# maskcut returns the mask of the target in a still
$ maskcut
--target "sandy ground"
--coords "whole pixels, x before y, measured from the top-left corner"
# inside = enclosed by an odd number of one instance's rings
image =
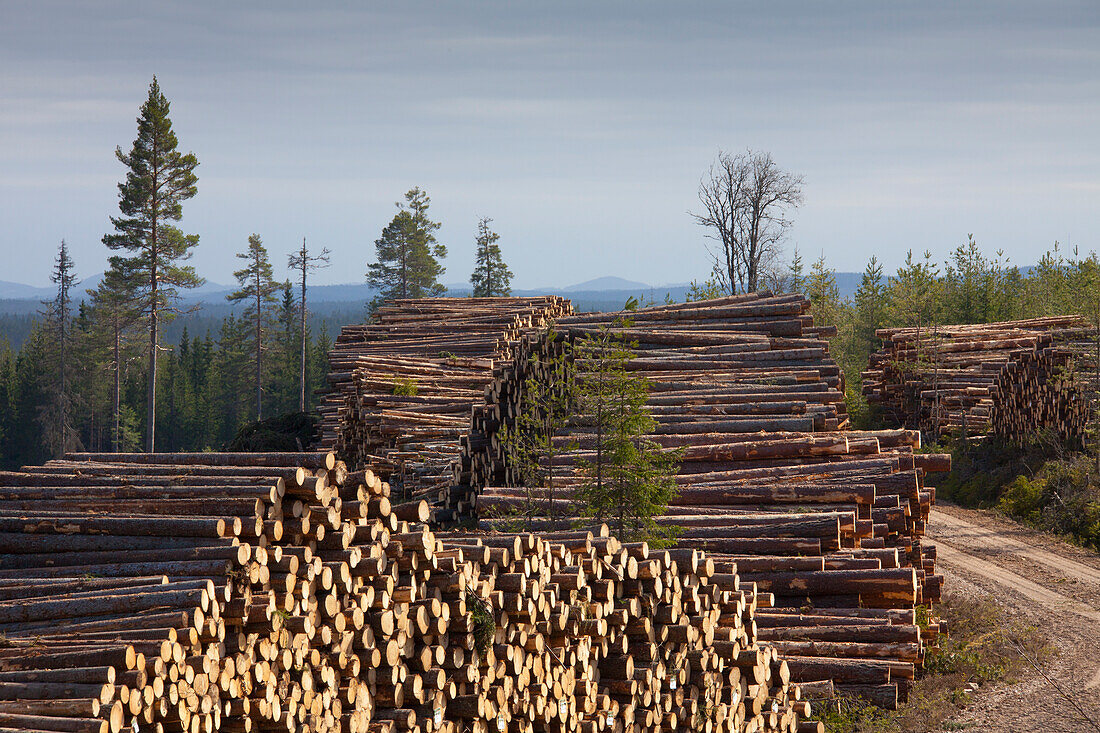
[[[1066,700],[1057,687],[1066,692],[1100,725],[1100,557],[993,514],[945,505],[935,508],[929,526],[929,535],[938,548],[938,565],[946,576],[945,592],[987,594],[1011,617],[1047,631],[1054,652],[1043,664],[1043,671],[1053,682],[1034,670],[1027,670],[1017,683],[993,686],[977,693],[972,704],[942,730],[978,730],[1010,733],[1040,731],[1075,733],[1100,732]]]

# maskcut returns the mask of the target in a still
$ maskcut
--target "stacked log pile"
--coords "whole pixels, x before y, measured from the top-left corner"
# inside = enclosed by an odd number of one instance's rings
[[[452,485],[453,465],[459,458],[462,442],[470,439],[471,409],[485,403],[485,391],[499,362],[512,360],[521,349],[521,342],[554,319],[571,312],[571,303],[557,296],[530,298],[439,298],[396,300],[377,309],[375,322],[344,327],[329,357],[329,389],[321,404],[321,448],[336,451],[352,468],[368,465],[382,474],[405,499],[422,498],[445,510],[470,492]],[[451,493],[457,489],[459,498],[452,500]]]
[[[770,606],[766,635],[797,667],[800,680],[832,679],[838,689],[859,693],[891,708],[904,699],[928,644],[939,630],[934,622],[923,630],[916,625],[915,607],[938,601],[942,577],[935,574],[935,550],[922,539],[935,491],[923,483],[926,472],[947,470],[948,456],[918,454],[920,433],[902,430],[867,432],[849,430],[843,404],[843,379],[801,296],[774,297],[764,294],[632,311],[625,326],[606,313],[559,319],[554,327],[561,339],[570,339],[583,373],[583,339],[604,327],[634,344],[628,369],[644,373],[650,385],[648,408],[658,427],[649,438],[663,447],[682,451],[678,493],[661,523],[678,526],[680,544],[706,550],[719,566],[737,567],[744,581],[752,581]],[[594,436],[582,420],[573,420],[558,438],[560,469],[554,477],[555,493],[512,485],[507,444],[493,443],[487,448],[498,466],[491,475],[505,480],[483,489],[476,502],[484,527],[509,526],[517,509],[535,507],[548,519],[533,523],[539,529],[577,520],[573,493],[582,480],[576,461],[590,457]],[[513,387],[493,388],[506,399],[496,406],[503,422],[521,410],[523,385],[546,359],[533,359],[499,375]]]
[[[1086,410],[1079,397],[1080,381],[1073,378],[1075,334],[1081,333],[1083,322],[1077,315],[997,323],[916,328],[879,329],[876,333],[884,347],[872,355],[868,370],[863,373],[863,392],[869,403],[876,405],[884,418],[896,425],[918,429],[935,441],[946,436],[974,442],[991,433],[1019,443],[1041,430],[1051,430],[1070,440],[1081,439]]]
[[[0,714],[5,730],[117,733],[124,728],[179,732],[275,730],[325,732],[582,730],[818,731],[775,648],[758,644],[754,614],[767,597],[742,584],[735,565],[692,550],[652,551],[644,544],[622,545],[603,529],[534,535],[432,534],[426,501],[391,505],[388,485],[369,469],[351,472],[330,453],[312,454],[73,454],[42,466],[0,474]]]

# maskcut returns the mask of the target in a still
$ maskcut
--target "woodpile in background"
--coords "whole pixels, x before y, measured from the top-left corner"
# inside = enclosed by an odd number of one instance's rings
[[[920,434],[904,430],[865,432],[849,430],[843,402],[843,377],[829,353],[824,329],[815,329],[805,297],[760,294],[640,310],[622,315],[631,319],[627,328],[614,323],[615,314],[588,314],[558,319],[553,326],[559,338],[577,341],[605,326],[635,344],[628,368],[643,373],[651,386],[648,407],[658,426],[650,439],[666,448],[683,450],[678,494],[661,522],[680,527],[680,545],[706,550],[719,567],[737,567],[743,580],[753,582],[768,609],[761,630],[781,652],[800,681],[832,680],[838,689],[861,694],[889,708],[903,701],[938,627],[934,621],[922,628],[917,623],[915,607],[938,601],[942,577],[935,574],[935,549],[922,539],[935,491],[923,483],[926,472],[948,470],[949,456],[918,454]],[[492,440],[484,448],[498,466],[488,473],[502,482],[484,488],[476,500],[483,527],[511,527],[518,509],[529,515],[531,502],[547,519],[533,523],[539,529],[580,521],[572,493],[582,479],[574,464],[587,456],[594,439],[589,428],[575,420],[560,435],[559,446],[577,448],[558,460],[564,468],[555,476],[556,498],[510,482],[508,445]],[[495,409],[504,423],[522,410],[523,387],[546,360],[520,358],[501,371],[491,393],[504,396]]]
[[[529,298],[440,298],[396,300],[378,309],[376,322],[344,327],[329,357],[329,389],[321,403],[321,448],[335,451],[351,466],[370,466],[392,484],[396,493],[407,499],[426,499],[446,515],[468,508],[460,505],[470,489],[453,480],[462,442],[471,440],[471,409],[485,403],[485,394],[497,365],[526,349],[523,341],[572,309],[568,301],[556,296]]]
[[[754,615],[769,597],[741,579],[735,564],[693,550],[653,551],[644,544],[622,545],[603,529],[540,534],[432,533],[424,500],[392,505],[388,485],[369,469],[351,472],[330,453],[312,454],[78,454],[0,477],[0,729],[73,733],[257,731],[345,732],[434,731],[819,731],[791,678],[792,666],[756,637],[776,635],[770,622],[758,627]],[[880,626],[878,616],[854,622]]]
[[[917,429],[934,441],[947,436],[960,440],[979,440],[991,432],[1011,442],[1021,442],[1046,429],[1070,441],[1081,441],[1089,407],[1081,395],[1095,390],[1088,383],[1094,380],[1093,358],[1082,358],[1095,349],[1094,331],[1077,315],[987,324],[938,326],[931,329],[901,328],[877,330],[884,347],[872,355],[868,370],[863,373],[863,392],[869,403],[875,405],[884,419],[896,425]]]

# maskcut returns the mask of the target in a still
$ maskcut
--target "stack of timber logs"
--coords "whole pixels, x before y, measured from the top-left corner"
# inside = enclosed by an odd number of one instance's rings
[[[923,630],[916,624],[915,608],[939,600],[942,577],[935,574],[935,548],[922,539],[935,491],[924,483],[926,473],[949,469],[949,456],[919,454],[920,433],[907,430],[849,431],[843,400],[843,376],[829,355],[825,329],[814,328],[805,297],[755,294],[702,302],[643,309],[623,315],[631,319],[625,328],[610,314],[586,314],[556,321],[556,338],[570,341],[583,380],[584,339],[604,327],[634,344],[627,368],[645,374],[650,390],[647,407],[658,425],[649,439],[666,448],[682,450],[677,496],[660,522],[679,527],[679,545],[705,550],[719,567],[737,568],[743,581],[751,581],[768,604],[766,634],[803,681],[832,680],[838,690],[857,693],[891,709],[904,701],[926,649],[939,631],[935,621]],[[531,528],[543,529],[578,521],[574,492],[583,479],[576,463],[592,456],[594,436],[583,420],[574,420],[558,435],[554,490],[516,486],[507,444],[491,440],[497,483],[483,488],[476,500],[482,527],[496,528],[514,525],[516,513],[542,515]],[[490,393],[502,396],[497,409],[504,423],[522,409],[524,385],[538,373],[546,358],[520,359],[502,371]]]
[[[755,613],[769,598],[739,578],[736,564],[692,550],[653,551],[643,543],[623,545],[602,528],[541,534],[432,533],[424,500],[392,505],[388,485],[369,469],[351,472],[330,453],[310,454],[72,454],[42,466],[0,474],[0,716],[3,729],[71,733],[259,731],[382,733],[396,731],[650,731],[687,729],[713,731],[820,731],[774,645],[760,645]]]
[[[441,298],[394,300],[377,309],[375,322],[344,327],[329,357],[329,389],[321,404],[321,448],[336,451],[350,467],[370,466],[394,486],[395,492],[408,499],[423,498],[442,510],[467,508],[455,505],[470,489],[452,485],[453,465],[462,451],[461,444],[479,438],[470,433],[472,408],[485,404],[485,391],[493,379],[494,368],[527,348],[523,342],[556,318],[572,312],[570,301],[554,296],[527,298]]]
[[[1079,396],[1087,381],[1074,376],[1076,357],[1088,352],[1088,327],[1079,316],[1061,316],[999,323],[908,328],[882,329],[876,332],[884,347],[872,355],[868,370],[863,373],[863,392],[869,403],[877,406],[884,419],[897,425],[920,430],[933,441],[947,436],[966,441],[980,440],[991,432],[1009,441],[1022,442],[1041,430],[1050,430],[1071,441],[1081,439],[1088,409]]]

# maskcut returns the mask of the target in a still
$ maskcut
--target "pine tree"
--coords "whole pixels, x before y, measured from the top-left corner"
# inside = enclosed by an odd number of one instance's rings
[[[888,287],[891,318],[897,323],[907,326],[915,326],[918,330],[918,343],[920,331],[937,318],[939,312],[941,284],[937,265],[931,261],[931,252],[925,251],[922,261],[915,260],[911,249],[907,254],[903,265],[889,282]]]
[[[194,172],[199,162],[192,153],[183,154],[177,150],[178,141],[169,118],[169,104],[154,76],[138,121],[138,135],[129,154],[117,148],[116,157],[128,168],[126,180],[118,185],[120,217],[110,217],[116,233],[105,235],[103,241],[111,250],[125,250],[134,254],[119,260],[119,266],[133,276],[130,297],[148,315],[149,335],[148,355],[146,449],[152,453],[155,447],[157,359],[160,348],[160,322],[173,316],[171,305],[178,295],[178,288],[192,288],[202,284],[193,267],[178,264],[190,256],[192,248],[198,244],[198,235],[186,235],[172,223],[182,218],[182,203],[197,194],[197,177]]]
[[[246,301],[244,319],[252,325],[252,349],[254,357],[254,368],[256,399],[256,421],[262,420],[262,404],[263,382],[262,356],[264,349],[264,336],[270,325],[273,307],[277,302],[275,295],[279,287],[272,278],[273,274],[267,251],[263,245],[260,235],[254,233],[248,237],[248,251],[236,254],[238,258],[246,260],[248,265],[244,268],[233,273],[241,288],[226,297],[232,303]]]
[[[883,267],[873,254],[866,267],[854,297],[855,315],[855,337],[862,361],[866,363],[866,358],[877,346],[875,331],[885,323],[887,310],[887,295],[886,284],[883,277]]]
[[[289,256],[288,265],[292,270],[298,270],[300,274],[300,297],[299,301],[300,313],[299,327],[300,345],[299,396],[299,412],[304,412],[306,408],[307,360],[307,341],[308,337],[307,320],[307,275],[309,271],[329,266],[330,250],[325,246],[318,255],[311,255],[306,246],[306,240],[303,236],[302,247],[300,251]]]
[[[805,280],[805,291],[811,302],[815,325],[823,326],[837,325],[842,305],[834,269],[828,267],[823,254],[812,266],[809,277]]]
[[[716,278],[712,276],[701,283],[696,280],[692,280],[685,297],[685,302],[690,302],[715,299],[720,298],[726,295],[726,290],[721,286]]]
[[[93,325],[92,337],[97,343],[98,349],[93,348],[92,353],[99,357],[100,350],[107,353],[106,364],[113,377],[111,413],[111,449],[116,452],[124,450],[122,390],[127,366],[134,358],[131,328],[141,320],[142,314],[129,298],[134,289],[134,284],[126,281],[134,276],[123,263],[122,257],[110,257],[109,264],[97,289],[90,290]]]
[[[668,537],[668,530],[657,525],[654,518],[662,512],[675,494],[675,474],[678,469],[679,455],[662,449],[644,436],[652,433],[657,424],[645,408],[648,392],[648,381],[627,368],[632,355],[630,344],[623,341],[615,329],[604,327],[595,335],[586,336],[576,347],[581,380],[578,389],[582,420],[593,432],[593,458],[580,462],[584,480],[578,492],[585,514],[611,524],[619,536],[659,541]],[[615,327],[628,327],[631,321],[620,319]]]
[[[370,264],[367,278],[370,286],[379,290],[380,294],[372,303],[373,308],[389,298],[418,298],[442,295],[447,289],[437,280],[445,270],[437,260],[446,257],[447,251],[444,245],[438,244],[433,233],[442,225],[427,217],[431,198],[417,186],[405,193],[405,203],[396,203],[399,211],[383,230],[380,238],[375,241],[377,262]]]
[[[56,371],[49,375],[45,387],[47,400],[40,408],[38,417],[46,443],[53,455],[63,454],[76,446],[78,442],[72,419],[72,396],[70,391],[72,367],[71,357],[72,341],[71,325],[72,319],[72,302],[71,291],[77,282],[74,272],[74,263],[69,253],[67,243],[62,238],[50,280],[57,285],[57,292],[52,300],[42,302],[46,306],[44,327],[48,340],[48,346],[56,365]]]
[[[475,269],[471,276],[472,298],[508,296],[511,294],[510,282],[513,275],[504,261],[498,243],[500,235],[490,229],[489,224],[494,220],[483,216],[479,221],[476,242]]]
[[[800,252],[796,246],[793,254],[791,263],[789,267],[789,278],[788,291],[792,293],[803,293],[807,282],[804,273],[804,267],[802,258]]]

